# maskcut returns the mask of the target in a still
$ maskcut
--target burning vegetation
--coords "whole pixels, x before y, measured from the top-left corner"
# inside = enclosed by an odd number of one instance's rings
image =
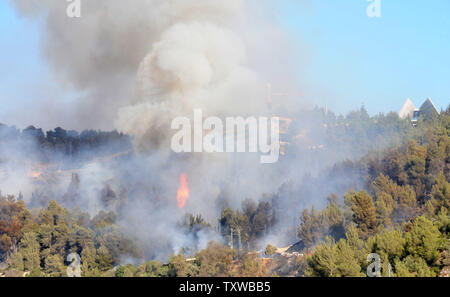
[[[189,197],[190,192],[187,181],[187,175],[186,173],[182,173],[180,177],[180,185],[177,194],[177,203],[179,208],[182,209],[184,208],[186,204]]]
[[[404,134],[404,145],[388,149],[377,155],[368,154],[359,161],[337,163],[327,175],[307,180],[299,184],[286,183],[275,194],[263,196],[259,201],[246,200],[240,209],[224,206],[219,217],[211,219],[187,214],[185,219],[176,216],[175,233],[168,227],[167,218],[151,220],[144,212],[153,210],[173,213],[173,207],[166,206],[160,188],[135,182],[119,187],[114,178],[106,180],[98,195],[100,199],[82,200],[84,195],[92,195],[85,183],[96,176],[96,165],[116,167],[122,159],[111,158],[96,164],[86,160],[87,167],[72,174],[71,182],[59,198],[54,186],[60,182],[42,183],[31,199],[25,196],[0,196],[0,266],[6,275],[40,275],[57,276],[64,275],[64,256],[73,251],[80,253],[83,265],[83,275],[150,276],[250,276],[274,275],[355,276],[364,274],[363,253],[374,252],[385,255],[392,269],[381,273],[399,276],[432,276],[448,270],[449,247],[443,243],[448,236],[449,178],[449,134],[442,134],[442,127],[448,127],[450,113],[443,112],[435,122],[425,123],[413,129],[420,135],[427,133],[428,140],[420,145],[415,138]],[[330,195],[322,210],[313,207],[309,210],[296,206],[294,197],[315,188],[322,188],[334,176],[346,177],[353,182],[355,173],[366,181],[365,192],[351,191],[352,182],[339,185],[348,193]],[[179,208],[185,209],[192,189],[188,183],[187,172],[179,176],[176,201]],[[60,218],[49,225],[60,233],[55,245],[47,246],[46,236],[49,215]],[[300,242],[286,248],[265,247],[267,243],[279,241],[281,234],[285,234],[288,242]],[[32,172],[46,171],[38,178],[48,180],[53,167],[56,174],[60,166],[35,167]],[[426,233],[428,254],[420,254],[420,243],[414,236]],[[120,180],[132,182],[137,166],[118,175]],[[87,235],[74,240],[71,235],[85,229],[92,230],[92,234],[105,233],[102,237]],[[167,231],[183,239],[183,244],[175,248]],[[92,214],[80,212],[78,205],[86,209],[95,201],[97,210]],[[325,263],[322,254],[329,251],[334,253],[335,263]],[[177,256],[171,257],[157,252],[170,246]],[[397,244],[404,252],[400,253],[388,246],[380,249],[382,243]],[[124,259],[132,259],[133,265],[114,267],[123,263]],[[293,207],[297,219],[287,223]],[[37,213],[29,212],[28,205],[42,209]],[[38,254],[30,254],[29,245],[36,247]],[[153,226],[140,232],[140,225]],[[351,263],[338,259],[347,258],[355,259]],[[159,241],[149,240],[153,235],[158,236]],[[219,265],[223,269],[213,270],[214,265]],[[208,245],[213,238],[217,243]],[[158,234],[159,225],[164,227]],[[141,259],[155,259],[149,262]]]
[[[66,276],[67,254],[78,253],[81,258],[83,276],[329,276],[362,276],[367,253],[377,252],[396,276],[435,276],[449,267],[450,147],[450,109],[417,121],[414,125],[393,113],[370,116],[363,107],[341,117],[325,108],[307,109],[301,96],[269,93],[263,86],[271,80],[290,89],[292,63],[284,37],[266,13],[251,14],[245,1],[175,0],[142,0],[133,2],[133,9],[125,10],[122,0],[87,1],[89,14],[82,18],[82,25],[60,16],[67,3],[53,0],[12,0],[19,13],[45,23],[42,41],[48,63],[62,82],[71,86],[81,98],[60,108],[62,121],[85,130],[81,133],[59,127],[47,132],[33,126],[22,130],[0,124],[0,189],[6,194],[0,194],[0,274],[11,276]],[[269,167],[257,163],[252,154],[175,154],[170,149],[171,119],[185,115],[197,108],[212,116],[281,115],[281,159]],[[288,249],[268,248],[266,256],[261,252],[269,244],[288,246],[298,242]],[[115,131],[93,131],[92,127],[107,127]],[[76,36],[81,39],[70,43],[66,36]],[[35,168],[24,165],[23,159],[39,166]]]

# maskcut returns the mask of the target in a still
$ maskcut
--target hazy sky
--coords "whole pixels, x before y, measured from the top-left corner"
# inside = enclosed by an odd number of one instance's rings
[[[410,97],[416,105],[420,105],[427,97],[431,97],[438,108],[446,107],[450,102],[450,1],[446,0],[425,1],[421,0],[381,0],[381,18],[369,18],[366,14],[366,9],[369,4],[366,0],[290,0],[274,1],[274,6],[278,20],[294,44],[298,46],[300,59],[296,65],[296,78],[307,99],[320,106],[327,104],[336,112],[344,113],[364,105],[371,114],[399,110],[406,99]],[[17,16],[11,7],[8,0],[0,0],[0,123],[6,113],[27,108],[27,102],[40,98],[59,96],[60,100],[71,100],[71,94],[66,93],[53,83],[51,72],[39,52],[40,24]],[[8,124],[22,123],[23,119],[16,123],[8,117]]]
[[[365,12],[370,3],[364,0],[311,0],[303,1],[304,5],[292,5],[295,1],[287,1],[279,14],[280,21],[290,33],[291,38],[305,44],[311,61],[298,77],[311,91],[311,97],[316,99],[319,104],[327,103],[339,112],[345,112],[363,103],[371,114],[393,110],[398,111],[409,96],[418,107],[427,97],[431,97],[437,108],[447,107],[450,102],[450,0],[381,0],[381,18],[369,18]]]

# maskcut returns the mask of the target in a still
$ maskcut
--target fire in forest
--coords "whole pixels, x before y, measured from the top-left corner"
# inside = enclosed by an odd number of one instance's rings
[[[187,175],[186,173],[182,173],[180,177],[180,186],[177,193],[177,199],[178,207],[180,208],[184,208],[189,197],[190,190],[189,189],[187,181]]]
[[[42,172],[38,171],[28,171],[27,174],[27,176],[31,178],[36,179],[40,178],[42,174]]]

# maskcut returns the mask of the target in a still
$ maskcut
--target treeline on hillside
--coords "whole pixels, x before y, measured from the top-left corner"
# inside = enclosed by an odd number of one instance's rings
[[[60,206],[54,201],[50,202],[47,208],[31,212],[26,207],[22,200],[16,200],[13,196],[4,197],[0,196],[0,265],[0,275],[11,276],[27,276],[36,277],[40,276],[55,277],[67,276],[67,267],[71,264],[67,260],[67,256],[72,253],[80,254],[82,276],[114,276],[121,277],[134,276],[147,277],[196,276],[265,276],[267,272],[258,255],[247,253],[240,254],[236,250],[218,243],[211,242],[207,248],[195,254],[193,260],[188,260],[181,254],[172,256],[166,264],[158,261],[146,261],[145,257],[137,244],[138,239],[129,234],[124,234],[120,227],[116,224],[116,214],[101,212],[93,218],[79,210],[70,211]],[[201,226],[210,227],[199,217],[187,216],[185,221],[180,224],[193,232]],[[141,265],[120,265],[124,259],[140,259]]]
[[[0,151],[7,152],[12,154],[21,152],[21,158],[32,159],[37,159],[45,162],[49,162],[63,158],[71,159],[96,157],[130,150],[132,147],[131,136],[115,131],[107,132],[103,131],[85,130],[80,133],[73,130],[65,130],[59,127],[53,130],[44,133],[42,129],[31,126],[23,130],[0,124]]]
[[[391,146],[403,145],[409,139],[419,137],[426,129],[434,127],[439,121],[440,115],[435,114],[425,117],[421,115],[415,128],[408,119],[402,119],[394,112],[369,116],[365,108],[361,108],[351,112],[344,116],[319,108],[300,112],[292,116],[294,120],[291,125],[287,137],[282,135],[283,140],[291,143],[287,150],[289,155],[295,155],[300,156],[305,154],[305,150],[322,151],[320,155],[321,161],[328,160],[332,161],[346,158],[357,159],[371,151],[379,151]],[[446,111],[442,111],[441,115],[450,114],[450,107]],[[311,158],[316,158],[313,154]]]
[[[55,277],[66,276],[67,264],[66,259],[69,254],[76,253],[80,255],[82,260],[82,270],[85,276],[99,276],[104,272],[112,269],[120,263],[124,257],[140,257],[141,253],[134,243],[136,240],[129,234],[124,234],[120,227],[116,224],[116,214],[101,212],[93,218],[79,210],[70,211],[60,206],[54,201],[50,202],[47,208],[31,212],[26,207],[23,201],[17,200],[12,196],[0,197],[0,263],[6,261],[7,267],[6,276],[23,276],[24,272],[28,272],[30,276],[51,276]]]
[[[223,210],[219,219],[220,230],[226,242],[230,242],[232,233],[235,247],[240,237],[242,249],[253,250],[260,239],[271,233],[279,234],[286,232],[294,218],[298,218],[302,202],[315,201],[317,207],[326,207],[322,214],[315,208],[305,210],[301,216],[301,221],[312,226],[298,232],[307,247],[311,248],[324,240],[324,236],[332,234],[335,239],[344,238],[346,231],[343,200],[343,196],[350,197],[349,190],[353,188],[369,189],[367,196],[375,197],[379,193],[387,191],[388,195],[381,195],[377,206],[380,213],[385,213],[384,217],[379,217],[388,225],[401,223],[421,213],[432,195],[433,187],[441,174],[446,181],[450,180],[450,150],[448,134],[450,130],[450,109],[435,118],[423,121],[409,133],[402,136],[395,145],[381,151],[371,152],[358,160],[346,160],[336,164],[316,177],[307,176],[299,177],[300,181],[287,181],[276,194],[262,196],[258,203],[248,200],[243,202],[241,209],[234,210],[229,208]],[[330,188],[337,190],[335,194],[323,192]],[[310,197],[322,192],[323,197]],[[327,202],[326,195],[331,195]],[[283,225],[276,224],[283,220]],[[347,203],[352,198],[346,198]],[[390,190],[380,190],[386,188]]]
[[[329,197],[327,207],[321,211],[314,209],[304,210],[301,217],[301,225],[298,232],[301,239],[309,249],[314,249],[314,254],[308,260],[309,266],[305,274],[313,276],[364,276],[369,264],[366,259],[368,254],[375,253],[380,254],[383,265],[382,276],[435,276],[450,269],[449,235],[450,227],[450,116],[446,113],[442,113],[433,126],[428,127],[421,136],[400,147],[388,149],[381,154],[370,154],[361,160],[358,166],[366,169],[367,191],[356,192],[352,190],[345,195],[343,203],[334,195]]]
[[[322,183],[332,182],[333,174],[339,175],[346,174],[348,167],[353,174],[360,175],[366,184],[366,191],[356,191],[348,189],[345,195],[330,194],[324,209],[294,209],[301,221],[296,232],[308,257],[298,255],[292,260],[281,257],[266,260],[253,252],[257,242],[274,230],[284,214],[278,212],[277,203],[280,193],[264,197],[259,202],[245,201],[240,210],[225,208],[218,219],[223,244],[232,241],[234,249],[220,243],[212,243],[204,250],[196,252],[196,248],[181,252],[169,259],[168,263],[146,260],[138,239],[132,238],[132,234],[124,234],[117,224],[117,214],[113,212],[102,212],[93,218],[77,209],[69,211],[52,200],[45,209],[29,211],[22,201],[11,196],[0,198],[0,264],[0,270],[7,275],[23,275],[24,271],[31,275],[54,276],[65,275],[67,265],[66,258],[69,253],[76,252],[81,256],[83,276],[247,276],[280,275],[335,276],[364,276],[368,264],[367,254],[376,253],[381,257],[383,275],[406,276],[433,276],[444,273],[449,266],[450,196],[449,172],[450,168],[450,113],[446,111],[440,114],[437,118],[416,127],[413,136],[407,140],[402,139],[401,144],[379,152],[372,152],[358,161],[346,161],[336,165],[327,176],[331,180],[321,179]],[[181,229],[197,238],[207,230],[216,230],[200,216],[188,215],[180,224]],[[127,259],[135,259],[142,264],[120,266]],[[301,191],[290,190],[288,186],[283,195],[302,195]],[[269,247],[266,251],[267,255],[274,255],[275,247]],[[104,196],[112,199],[111,191],[105,191]]]
[[[343,183],[342,188],[348,187],[342,198],[335,194],[329,194],[324,210],[306,209],[299,215],[301,223],[296,232],[306,255],[320,248],[328,248],[324,253],[330,252],[330,244],[335,250],[329,255],[336,255],[336,260],[330,260],[324,254],[322,261],[331,261],[328,275],[320,271],[325,263],[317,263],[320,254],[316,253],[309,259],[309,268],[300,260],[289,269],[299,269],[295,275],[336,276],[357,276],[364,275],[368,264],[366,260],[367,254],[380,251],[374,248],[368,252],[363,243],[385,233],[389,236],[400,232],[404,238],[415,224],[428,226],[434,235],[439,230],[439,245],[434,246],[434,254],[441,253],[432,263],[428,262],[430,272],[425,275],[436,275],[448,265],[448,228],[445,222],[449,220],[450,202],[450,113],[448,109],[437,117],[421,122],[410,135],[408,140],[404,138],[400,139],[397,145],[378,152],[371,152],[358,161],[349,160],[336,164],[330,171],[316,179],[310,179],[300,185],[302,190],[296,190],[286,185],[279,190],[285,193],[265,196],[257,203],[250,200],[244,201],[241,209],[234,210],[229,208],[223,210],[219,219],[219,228],[225,243],[232,243],[235,248],[248,252],[256,248],[258,241],[278,227],[277,222],[287,214],[279,212],[277,205],[281,195],[307,195],[304,184],[320,187],[325,187],[324,183],[337,177],[343,180],[348,180],[348,184]],[[406,252],[397,258],[391,257],[391,275],[403,276],[424,275],[412,269],[412,259]],[[366,191],[348,191],[355,176],[364,181]],[[357,247],[358,255],[352,254],[348,246],[343,246],[340,250],[336,242]],[[343,265],[343,270],[348,269],[346,273],[332,272],[337,269],[332,265]],[[419,242],[421,234],[418,230],[417,238],[408,235],[411,241]],[[409,275],[404,270],[405,265],[410,269]],[[420,245],[408,249],[421,249]],[[350,260],[349,256],[359,261]],[[423,219],[431,221],[431,225]],[[398,264],[397,271],[394,263]],[[348,179],[342,177],[347,175]]]
[[[422,129],[414,129],[409,121],[400,119],[396,113],[381,114],[370,117],[363,106],[361,109],[351,112],[345,116],[337,115],[332,112],[317,108],[300,112],[291,116],[295,119],[284,140],[292,143],[288,148],[288,155],[305,154],[305,150],[315,150],[322,148],[324,154],[312,155],[313,159],[318,157],[333,160],[350,157],[357,158],[373,150],[380,150],[392,145],[402,144],[404,140],[419,135],[424,127],[433,126],[438,117],[428,118],[420,118],[418,124]],[[26,152],[26,158],[42,158],[49,161],[63,157],[72,158],[92,157],[129,150],[132,146],[131,141],[131,136],[115,131],[105,131],[85,130],[80,133],[73,130],[66,130],[60,127],[45,133],[42,129],[30,126],[22,130],[5,125],[0,123],[0,148]]]

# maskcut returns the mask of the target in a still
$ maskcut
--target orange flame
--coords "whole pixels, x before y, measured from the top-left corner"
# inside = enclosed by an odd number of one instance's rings
[[[42,172],[36,171],[28,171],[27,174],[27,176],[31,178],[36,179],[40,178],[40,177],[42,174]]]
[[[187,175],[186,173],[182,173],[180,177],[180,186],[177,193],[177,199],[178,207],[180,208],[184,208],[189,197],[190,190],[189,189],[187,181]]]

